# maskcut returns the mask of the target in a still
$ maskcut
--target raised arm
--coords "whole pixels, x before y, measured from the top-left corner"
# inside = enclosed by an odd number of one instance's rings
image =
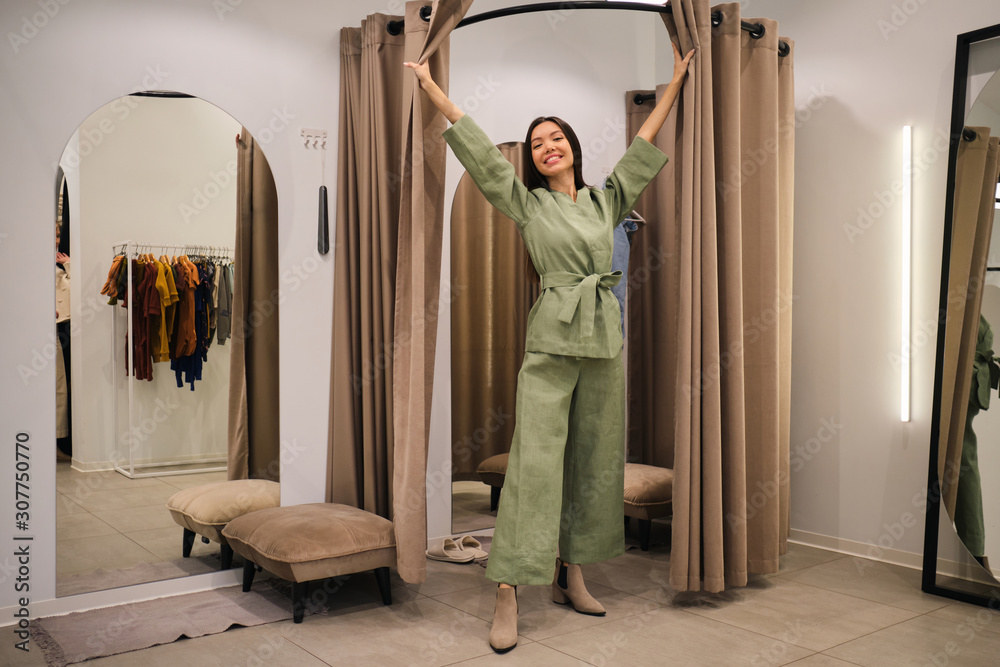
[[[431,77],[427,63],[420,64],[412,62],[403,62],[404,66],[412,69],[416,75],[420,87],[448,120],[453,124],[466,114],[445,95],[441,89]]]
[[[656,105],[650,115],[640,128],[636,136],[640,137],[651,143],[660,129],[675,101],[687,72],[688,65],[696,51],[692,50],[682,59],[676,44],[672,43],[674,58],[674,71],[672,79],[661,99]]]

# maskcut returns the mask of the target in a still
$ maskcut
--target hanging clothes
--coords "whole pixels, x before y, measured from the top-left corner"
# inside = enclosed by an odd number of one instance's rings
[[[203,366],[220,320],[225,328],[220,333],[220,343],[230,336],[229,308],[232,301],[232,264],[219,262],[215,256],[182,255],[169,258],[164,253],[158,260],[151,254],[133,254],[131,259],[124,253],[116,253],[101,293],[109,297],[109,304],[121,303],[131,318],[132,340],[125,339],[132,356],[132,369],[126,369],[138,379],[152,380],[154,363],[169,361],[180,387],[186,382],[194,389],[194,382],[201,379]],[[220,313],[217,304],[221,299],[226,313]],[[129,285],[129,264],[130,260],[132,277]]]
[[[221,277],[221,282],[219,290],[219,301],[217,325],[217,341],[220,345],[224,345],[226,340],[231,337],[231,312],[233,300],[233,271],[232,264],[228,264],[222,268]]]
[[[110,297],[108,305],[116,305],[119,292],[118,288],[120,275],[125,264],[125,255],[119,254],[114,257],[105,283],[101,290],[100,294],[105,295]]]

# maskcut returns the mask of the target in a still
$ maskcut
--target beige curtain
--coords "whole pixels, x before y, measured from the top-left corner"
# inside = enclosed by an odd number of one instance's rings
[[[442,304],[439,295],[443,228],[445,143],[441,135],[447,122],[415,84],[413,76],[406,76],[403,87],[404,106],[401,199],[395,309],[393,400],[394,447],[393,508],[400,577],[409,582],[424,581],[426,574],[426,468],[438,314]],[[406,60],[428,63],[435,81],[448,93],[449,35],[471,5],[473,0],[434,0],[429,24],[419,19],[420,2],[406,3]]]
[[[424,3],[407,2],[404,33],[394,37],[387,30],[389,21],[403,18],[376,14],[368,17],[359,29],[343,29],[341,35],[341,107],[331,385],[327,501],[354,505],[393,519],[396,531],[399,574],[408,582],[421,582],[425,575],[426,523],[426,465],[443,223],[444,119],[413,85],[413,74],[402,67],[403,61],[429,61],[435,80],[447,91],[448,35],[472,2],[435,1],[429,23],[418,17]]]
[[[998,149],[1000,138],[991,136],[989,127],[973,127],[977,137],[971,141],[962,139],[958,147],[948,284],[948,293],[944,363],[942,373],[941,419],[938,472],[949,517],[954,518],[959,472],[981,307],[982,293],[992,232],[998,176]]]
[[[237,209],[230,362],[230,381],[228,427],[228,479],[264,479],[279,481],[280,469],[278,322],[277,193],[271,170],[256,140],[243,127],[238,144]]]
[[[452,479],[478,479],[476,468],[488,457],[509,451],[513,433],[517,376],[524,353],[528,314],[538,294],[538,280],[530,280],[525,269],[526,250],[515,223],[487,202],[468,174],[463,174],[455,193],[451,214],[451,233]],[[498,145],[501,154],[514,165],[516,174],[522,178],[524,172],[522,142],[509,142]]]
[[[672,160],[636,206],[651,223],[637,240],[630,265],[629,381],[630,459],[674,469],[671,583],[678,590],[719,590],[746,584],[748,574],[776,572],[788,531],[788,457],[790,382],[792,175],[794,120],[791,55],[779,62],[777,24],[765,19],[747,19],[765,25],[765,35],[757,41],[740,29],[739,3],[719,5],[724,22],[713,30],[708,0],[674,2],[674,16],[664,15],[664,22],[682,52],[699,49],[677,105],[657,137],[657,144]],[[648,112],[628,97],[630,139]]]
[[[399,209],[399,156],[403,148],[399,120],[403,111],[404,34],[391,35],[387,23],[404,17],[375,14],[363,21],[361,27],[341,29],[341,82],[336,230],[330,421],[328,447],[327,501],[355,506],[388,518],[391,514],[392,430],[393,317]]]

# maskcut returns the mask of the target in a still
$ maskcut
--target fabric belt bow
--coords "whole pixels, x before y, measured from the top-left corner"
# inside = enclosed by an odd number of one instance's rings
[[[541,290],[557,287],[573,287],[568,293],[567,300],[557,318],[566,324],[571,323],[578,307],[581,311],[582,336],[588,337],[593,334],[597,300],[597,288],[609,289],[618,284],[622,276],[622,272],[618,270],[612,272],[586,275],[582,275],[568,272],[550,272],[541,277]]]

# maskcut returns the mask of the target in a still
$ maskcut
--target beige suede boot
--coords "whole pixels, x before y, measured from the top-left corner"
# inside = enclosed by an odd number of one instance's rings
[[[580,565],[568,564],[557,558],[555,577],[552,586],[553,602],[560,604],[571,604],[576,611],[583,614],[598,616],[604,616],[607,612],[598,601],[590,595],[585,586]]]
[[[516,586],[508,588],[498,586],[494,617],[489,638],[490,647],[497,653],[506,653],[516,646],[518,633],[517,628],[517,620],[518,608],[516,596]]]

